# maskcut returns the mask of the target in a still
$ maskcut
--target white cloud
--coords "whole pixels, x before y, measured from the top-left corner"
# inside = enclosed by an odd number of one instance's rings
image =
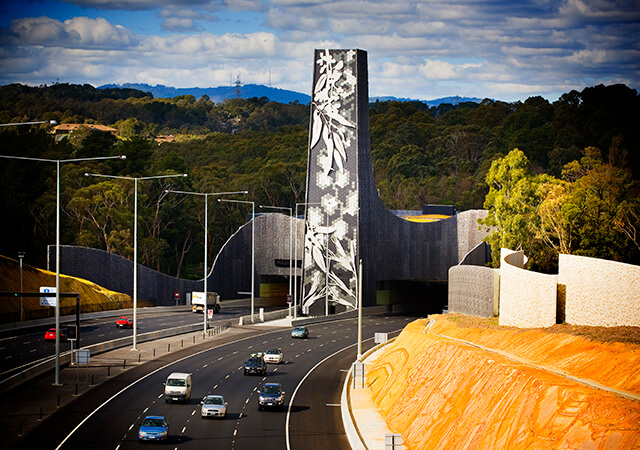
[[[12,41],[16,44],[26,44],[48,46],[58,46],[80,48],[119,48],[136,44],[139,38],[133,33],[118,25],[112,25],[102,18],[92,19],[85,17],[77,17],[62,22],[45,17],[27,18],[14,20],[11,25]]]
[[[76,17],[61,21],[42,16],[14,20],[9,29],[0,30],[0,82],[24,81],[31,83],[50,82],[58,77],[71,82],[102,84],[118,80],[166,84],[180,87],[228,84],[229,74],[241,73],[243,82],[267,83],[270,68],[272,83],[278,87],[310,92],[314,48],[361,48],[368,51],[370,92],[412,98],[434,98],[439,95],[464,95],[509,99],[524,95],[556,92],[614,80],[625,82],[635,89],[640,88],[640,7],[637,0],[524,0],[517,2],[507,0],[183,0],[67,0],[79,6],[107,9],[146,10],[156,24],[144,24],[145,33],[160,25],[163,30],[182,34],[160,33],[144,36],[102,18]]]

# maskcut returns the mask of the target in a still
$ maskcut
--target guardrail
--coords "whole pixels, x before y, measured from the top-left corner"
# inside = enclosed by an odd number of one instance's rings
[[[0,393],[6,392],[36,377],[55,369],[55,356],[34,365],[18,373],[0,381]],[[197,323],[188,325],[141,334],[137,336],[137,342],[140,343],[167,337],[198,331],[202,329],[202,323]],[[133,337],[131,336],[88,346],[81,348],[88,349],[92,355],[103,353],[111,350],[132,345]],[[60,360],[63,367],[69,365],[71,354],[72,352],[68,351],[60,354]],[[221,326],[214,326],[213,329],[220,329],[220,332],[225,330],[231,326],[231,322],[226,322]],[[62,362],[64,357],[69,362]]]
[[[239,317],[238,323],[240,326],[244,325],[248,325],[267,322],[267,321],[281,319],[289,316],[289,308],[285,309],[267,312],[259,313],[255,313],[253,316],[253,323],[251,319],[252,317],[251,315],[247,315]]]

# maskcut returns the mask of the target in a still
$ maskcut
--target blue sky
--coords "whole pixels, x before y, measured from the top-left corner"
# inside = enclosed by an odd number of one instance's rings
[[[17,83],[35,85],[59,82],[101,84],[133,82],[183,87],[206,87],[227,85],[239,75],[243,83],[267,84],[310,94],[314,48],[360,48],[369,52],[369,94],[426,100],[455,95],[515,101],[538,95],[555,101],[563,93],[598,84],[623,83],[640,91],[640,0],[233,0],[25,0],[9,2],[0,2],[0,84]]]

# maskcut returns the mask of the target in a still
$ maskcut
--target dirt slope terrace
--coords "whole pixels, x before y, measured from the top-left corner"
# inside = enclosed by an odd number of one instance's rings
[[[492,449],[545,449],[550,448],[621,449],[640,448],[640,327],[601,328],[560,325],[547,329],[522,329],[497,326],[495,320],[448,314],[413,321],[368,368],[367,380],[370,387],[372,400],[393,431],[402,434],[403,441],[410,449]]]

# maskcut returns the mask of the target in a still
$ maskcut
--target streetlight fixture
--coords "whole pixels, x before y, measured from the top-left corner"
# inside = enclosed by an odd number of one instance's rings
[[[252,205],[252,251],[251,274],[251,322],[254,323],[254,305],[255,297],[254,293],[255,275],[255,210],[255,202],[251,201],[246,201],[226,199],[218,199],[218,202],[243,203]]]
[[[70,159],[49,159],[0,155],[0,158],[24,160],[56,163],[56,291],[55,320],[56,328],[55,351],[55,385],[60,385],[59,373],[60,371],[59,357],[60,351],[60,291],[59,281],[60,269],[60,163],[77,162],[95,160],[118,159],[126,159],[126,155],[99,157],[78,158]]]
[[[57,121],[53,120],[50,120],[46,121],[42,121],[26,122],[10,123],[0,124],[1,127],[8,126],[14,126],[29,125],[48,124],[53,126],[57,125]]]
[[[293,208],[288,207],[268,206],[264,205],[260,205],[260,209],[271,209],[288,210],[290,217],[290,224],[289,255],[289,289],[288,293],[289,295],[289,299],[291,299],[292,293],[292,264],[293,230]]]
[[[186,177],[189,175],[185,174],[166,175],[143,177],[136,177],[118,176],[89,173],[85,173],[85,176],[101,177],[105,178],[131,180],[134,180],[134,238],[133,275],[133,312],[134,316],[133,323],[133,345],[132,350],[137,351],[137,275],[137,204],[137,189],[138,181],[167,178],[176,177]]]
[[[20,262],[20,292],[23,292],[23,259],[25,255],[25,252],[19,252],[18,255]],[[20,322],[24,321],[23,297],[21,295],[20,300]]]
[[[207,288],[208,268],[208,196],[241,194],[247,194],[248,191],[225,192],[211,193],[206,193],[172,190],[165,190],[165,193],[172,193],[203,196],[205,199],[205,208],[204,213],[205,225],[204,248],[204,279],[203,277],[204,285],[204,307],[203,312],[204,318],[203,332],[207,333],[207,308],[208,294]]]

